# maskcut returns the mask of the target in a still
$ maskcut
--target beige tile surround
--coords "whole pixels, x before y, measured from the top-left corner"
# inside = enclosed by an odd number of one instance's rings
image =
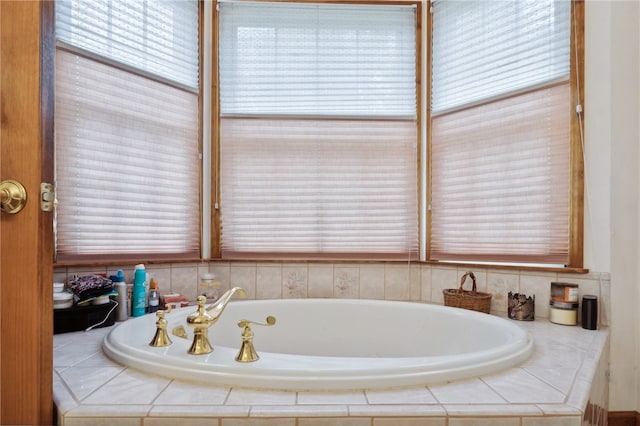
[[[476,269],[479,290],[494,292],[492,308],[494,314],[506,316],[506,290],[536,295],[536,322],[517,322],[534,336],[536,344],[535,354],[521,366],[493,375],[449,383],[398,389],[349,392],[284,392],[222,387],[193,383],[145,374],[112,362],[101,352],[100,343],[110,328],[54,336],[54,394],[59,413],[59,424],[65,426],[90,425],[132,425],[141,426],[186,425],[241,426],[386,426],[390,425],[463,426],[570,426],[603,424],[608,400],[608,324],[609,274],[591,273],[586,275]],[[197,275],[210,271],[215,273],[224,291],[232,283],[246,288],[251,298],[352,297],[442,303],[442,288],[456,288],[465,269],[432,267],[428,265],[368,264],[290,264],[204,263],[149,266],[148,271],[160,282],[161,290],[178,291],[193,299],[197,294]],[[547,322],[550,281],[578,282],[582,294],[596,294],[600,301],[600,329],[596,332]],[[57,269],[56,280],[61,280],[74,273],[111,272],[116,269]],[[126,277],[133,273],[124,268]]]
[[[460,278],[469,268],[462,268],[413,263],[286,263],[205,262],[201,263],[182,263],[147,266],[148,274],[158,281],[161,292],[181,293],[193,301],[203,291],[198,289],[199,275],[208,272],[214,273],[221,286],[221,292],[233,286],[240,286],[246,289],[250,299],[305,298],[353,298],[426,302],[443,304],[442,289],[459,287]],[[585,274],[516,270],[489,269],[477,267],[472,269],[477,279],[478,291],[493,293],[491,312],[501,316],[507,312],[507,295],[508,291],[536,295],[536,318],[549,318],[548,302],[551,282],[558,281],[579,284],[580,296],[588,293],[599,297],[599,321],[601,325],[609,325],[610,278],[608,273],[592,272]],[[114,274],[117,269],[123,269],[127,284],[133,281],[133,266],[120,267],[100,267],[58,268],[55,272],[55,282],[65,281],[73,274],[107,273]],[[467,282],[464,289],[470,289],[471,283]]]

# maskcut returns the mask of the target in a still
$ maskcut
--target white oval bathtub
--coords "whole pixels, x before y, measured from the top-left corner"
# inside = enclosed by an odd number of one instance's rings
[[[209,336],[214,352],[204,355],[187,355],[191,341],[171,335],[172,346],[157,348],[148,345],[155,333],[155,315],[148,315],[121,323],[108,334],[103,343],[103,349],[110,358],[125,365],[154,374],[175,378],[202,381],[221,385],[288,390],[326,390],[376,388],[425,384],[478,376],[502,370],[520,363],[529,356],[533,348],[532,337],[510,320],[477,312],[422,303],[362,300],[326,299],[283,299],[285,300],[231,301],[220,318],[209,330]],[[276,316],[278,322],[272,327],[254,326],[254,345],[261,359],[251,363],[238,363],[235,359],[241,344],[241,331],[236,322],[245,319],[263,322],[268,315]],[[169,332],[178,325],[186,325],[186,316],[197,309],[191,306],[176,310],[167,315]]]

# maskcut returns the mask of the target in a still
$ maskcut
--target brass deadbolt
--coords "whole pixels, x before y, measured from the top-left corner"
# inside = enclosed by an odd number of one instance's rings
[[[22,184],[14,180],[5,180],[0,183],[0,207],[3,212],[10,214],[15,214],[21,211],[25,205],[27,200],[27,194],[26,190]]]

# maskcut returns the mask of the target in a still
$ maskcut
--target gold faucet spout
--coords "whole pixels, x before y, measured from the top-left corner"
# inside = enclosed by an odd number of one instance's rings
[[[245,297],[247,295],[245,290],[239,287],[234,287],[226,292],[217,303],[205,308],[206,298],[202,295],[197,297],[198,307],[197,311],[191,314],[187,318],[187,325],[194,329],[193,343],[187,353],[197,355],[206,354],[212,352],[213,348],[209,341],[208,334],[208,330],[218,319],[235,293]]]
[[[233,287],[222,295],[219,300],[215,303],[206,307],[206,311],[213,319],[214,323],[222,313],[226,307],[233,295],[237,293],[240,297],[247,297],[247,293],[243,288],[239,287]]]

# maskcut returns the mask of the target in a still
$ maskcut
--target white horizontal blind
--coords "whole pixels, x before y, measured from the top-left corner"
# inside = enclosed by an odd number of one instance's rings
[[[221,170],[222,249],[225,257],[283,256],[292,257],[350,257],[407,258],[418,253],[417,164],[415,9],[407,6],[389,6],[224,2],[220,6]]]
[[[568,263],[570,178],[570,120],[569,49],[570,5],[569,1],[505,2],[439,2],[434,5],[433,63],[432,124],[430,258],[436,260],[507,262],[526,262],[564,264]]]
[[[232,185],[223,187],[223,224],[224,248],[228,255],[268,253],[275,251],[292,256],[296,254],[368,254],[386,257],[406,256],[417,251],[415,129],[415,123],[407,121],[308,120],[300,119],[282,120],[229,118],[222,121],[222,137],[225,142],[222,147],[223,181]]]
[[[390,117],[415,118],[415,10],[409,7],[377,6],[327,5],[224,2],[220,4],[220,64],[221,102],[223,114],[233,114]]]
[[[514,0],[496,1],[477,0],[473,1],[436,1],[434,5],[433,24],[433,69],[432,106],[435,113],[497,97],[557,80],[567,80],[569,73],[570,31],[571,4],[569,0],[518,1]]]
[[[568,252],[569,166],[569,109],[567,105],[568,83],[497,102],[442,116],[433,121],[432,206],[431,254],[433,259],[464,260],[564,263]]]
[[[104,259],[117,260],[172,258],[191,258],[199,256],[199,107],[197,91],[183,89],[184,84],[199,86],[188,64],[184,70],[185,75],[169,85],[166,78],[157,79],[146,73],[141,74],[112,65],[111,59],[117,59],[117,51],[113,51],[106,62],[95,60],[96,55],[84,56],[83,46],[73,46],[73,51],[67,50],[67,43],[56,50],[56,176],[58,204],[56,218],[56,248],[58,261],[70,261]],[[188,23],[186,32],[193,33],[192,26],[198,27],[197,2],[180,1],[181,7],[190,3],[194,21]],[[180,33],[186,23],[181,20],[168,21],[171,25],[165,32]],[[197,30],[194,37],[185,47],[198,52]],[[86,2],[80,1],[72,4],[83,10]],[[101,8],[107,2],[97,2]]]
[[[117,0],[56,0],[56,34],[58,41],[115,62],[129,66],[136,70],[151,74],[185,86],[197,90],[199,73],[198,25],[199,21],[197,1]]]

